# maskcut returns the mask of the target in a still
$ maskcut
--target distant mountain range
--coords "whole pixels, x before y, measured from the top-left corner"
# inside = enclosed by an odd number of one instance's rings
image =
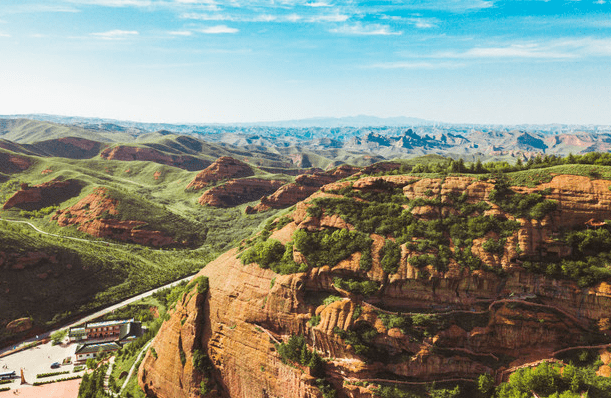
[[[395,127],[402,126],[406,127],[438,124],[440,123],[418,118],[406,117],[397,117],[381,118],[373,116],[361,115],[356,116],[335,118],[311,118],[295,120],[268,122],[248,123],[243,125],[248,125],[291,128],[316,127],[324,127],[328,128],[343,127],[371,127],[390,126]]]
[[[494,127],[440,124],[427,124],[421,119],[402,118],[384,119],[363,116],[334,119],[311,119],[298,121],[276,122],[287,126],[239,125],[192,125],[157,124],[47,115],[36,115],[31,118],[0,118],[0,132],[1,146],[6,149],[28,154],[80,158],[94,156],[107,145],[127,144],[159,151],[166,157],[188,156],[180,160],[186,169],[195,169],[215,158],[233,153],[243,157],[254,156],[269,167],[329,167],[344,163],[362,166],[385,160],[410,158],[430,154],[460,158],[470,161],[477,159],[514,161],[518,158],[526,159],[542,154],[562,155],[611,151],[611,128],[603,126],[576,126],[556,125],[516,128],[509,126]],[[72,154],[71,149],[60,142],[52,141],[67,137],[83,138],[92,141],[90,149]],[[201,149],[184,151],[183,144],[166,144],[176,136],[190,137]],[[360,127],[339,124],[372,124],[377,122],[398,124]],[[309,123],[322,125],[318,127],[298,127]],[[405,126],[409,121],[414,122],[412,127]],[[172,158],[167,164],[179,162]]]

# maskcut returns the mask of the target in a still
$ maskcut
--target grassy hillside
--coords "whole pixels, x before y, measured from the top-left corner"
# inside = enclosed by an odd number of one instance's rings
[[[158,251],[132,245],[118,246],[85,242],[39,234],[26,225],[0,221],[0,252],[3,258],[3,277],[0,283],[3,298],[0,302],[1,323],[5,324],[9,320],[26,316],[32,317],[36,325],[40,327],[118,300],[189,274],[201,268],[214,254],[209,251]],[[8,336],[0,334],[0,338]]]
[[[0,181],[0,201],[4,202],[25,183],[33,186],[55,179],[78,180],[82,191],[77,195],[55,205],[62,209],[70,207],[99,187],[105,187],[110,196],[117,200],[119,213],[116,217],[123,220],[138,220],[148,223],[141,228],[161,231],[179,241],[188,240],[190,248],[178,248],[170,250],[157,250],[133,244],[108,245],[95,238],[78,231],[75,226],[61,227],[51,219],[54,210],[24,212],[19,207],[0,211],[0,218],[28,221],[44,231],[66,237],[62,238],[41,234],[24,224],[0,222],[0,266],[3,276],[0,282],[0,328],[12,319],[31,316],[38,327],[43,327],[63,320],[72,315],[114,302],[197,271],[211,259],[253,233],[269,218],[274,217],[275,211],[262,214],[247,215],[243,212],[246,204],[232,209],[219,209],[198,205],[197,200],[201,193],[186,192],[185,187],[197,173],[183,170],[175,167],[140,161],[110,161],[99,158],[81,160],[20,155],[31,163],[28,169],[7,174],[4,182]],[[279,176],[256,169],[257,177],[274,178]],[[70,237],[84,239],[92,243],[69,239]],[[9,337],[5,333],[0,339]]]
[[[128,134],[114,131],[103,132],[97,132],[74,126],[63,125],[61,124],[24,119],[0,119],[0,137],[12,141],[20,143],[33,143],[51,139],[67,137],[78,137],[103,142],[128,142],[133,140],[133,137]]]

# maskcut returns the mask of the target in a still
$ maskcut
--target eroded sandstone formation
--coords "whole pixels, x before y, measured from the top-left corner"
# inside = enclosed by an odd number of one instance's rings
[[[259,204],[254,207],[252,211],[261,212],[266,211],[273,208],[278,209],[289,207],[310,196],[324,185],[331,183],[350,176],[360,171],[360,169],[349,165],[343,165],[329,171],[310,174],[303,174],[297,177],[294,183],[290,183],[280,187],[277,191],[270,195],[262,198]]]
[[[22,183],[21,189],[15,193],[12,197],[8,199],[2,208],[5,210],[15,207],[28,210],[37,209],[58,204],[66,200],[79,194],[81,187],[81,183],[76,180],[52,180],[39,185],[31,186]]]
[[[1,172],[8,173],[12,173],[21,171],[25,170],[30,167],[31,161],[27,158],[10,153],[0,152],[0,163],[2,166]]]
[[[117,208],[117,200],[111,197],[105,188],[96,188],[93,193],[89,194],[74,205],[66,209],[58,210],[52,219],[57,221],[60,226],[76,225],[78,230],[93,236],[102,238],[106,237],[118,240],[158,247],[177,244],[172,238],[159,231],[141,229],[147,222],[134,220],[120,220],[116,218],[119,214]]]
[[[542,249],[553,247],[555,240],[551,238],[560,228],[581,228],[588,219],[609,220],[611,199],[610,182],[572,176],[555,176],[551,181],[534,188],[514,188],[516,192],[548,191],[546,196],[557,201],[557,208],[538,221],[518,217],[519,228],[507,239],[502,253],[491,254],[482,249],[482,239],[474,241],[470,250],[481,258],[486,267],[470,270],[452,259],[445,270],[437,270],[427,264],[426,273],[409,262],[418,252],[403,243],[398,269],[390,274],[381,265],[382,248],[389,237],[371,233],[371,269],[365,270],[360,267],[361,252],[355,252],[340,262],[282,276],[255,264],[242,264],[238,249],[231,250],[206,266],[198,275],[209,277],[210,289],[205,302],[192,291],[186,294],[153,342],[157,358],[148,352],[139,371],[139,382],[150,397],[197,397],[199,383],[205,378],[213,378],[215,386],[209,397],[321,397],[314,376],[303,366],[282,362],[275,345],[295,335],[305,335],[309,349],[315,350],[325,359],[324,378],[337,390],[340,397],[373,397],[376,384],[387,380],[428,381],[458,378],[472,380],[482,373],[490,373],[502,379],[505,370],[530,362],[553,357],[556,351],[582,344],[583,335],[603,337],[592,325],[607,325],[611,306],[611,287],[606,281],[584,288],[569,280],[556,279],[529,272],[520,266],[521,259],[544,255]],[[287,224],[270,236],[286,245],[300,229],[311,231],[354,227],[337,215],[323,213],[319,218],[306,211],[314,199],[339,197],[336,190],[348,187],[361,192],[374,192],[386,188],[401,189],[407,198],[420,201],[410,210],[414,216],[426,220],[449,216],[458,210],[451,205],[458,195],[466,194],[468,203],[488,202],[494,184],[466,177],[448,177],[444,179],[420,179],[409,176],[384,176],[330,184],[304,202],[298,203]],[[377,282],[379,291],[367,296],[336,287],[337,277]],[[198,349],[206,350],[214,368],[205,374],[192,366],[191,356]],[[367,331],[369,352],[346,342],[347,335]],[[500,219],[514,219],[493,203],[485,213]],[[298,264],[308,260],[294,249],[294,259]],[[397,321],[408,316],[412,323],[409,327]],[[440,204],[432,206],[425,200],[437,198]],[[325,303],[315,298],[338,296]],[[560,257],[568,254],[559,250]]]
[[[225,156],[220,158],[196,175],[196,177],[187,185],[186,189],[196,191],[202,189],[212,183],[217,181],[247,177],[254,175],[254,172],[250,166],[243,162],[227,156]]]
[[[268,180],[256,178],[243,178],[245,179],[231,180],[221,185],[213,187],[205,192],[199,199],[200,205],[207,205],[217,207],[232,207],[258,199],[273,192],[286,182],[278,180]]]

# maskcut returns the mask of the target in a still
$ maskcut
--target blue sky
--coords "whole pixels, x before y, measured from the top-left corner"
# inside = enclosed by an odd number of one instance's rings
[[[456,123],[548,123],[611,124],[611,0],[404,0],[341,1],[319,0],[0,0],[0,114],[37,113],[100,117],[155,122],[223,123],[295,119],[323,116],[336,117],[363,114],[385,117],[408,116]]]

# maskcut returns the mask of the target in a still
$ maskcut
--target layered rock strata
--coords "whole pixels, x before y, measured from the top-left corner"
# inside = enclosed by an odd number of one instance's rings
[[[66,200],[79,194],[82,185],[76,180],[68,180],[64,181],[58,180],[52,180],[42,184],[33,186],[22,184],[21,189],[14,194],[3,206],[4,210],[16,207],[27,210],[38,209],[51,205],[58,204]]]
[[[200,205],[207,205],[217,207],[232,207],[258,199],[273,192],[285,183],[284,181],[274,180],[269,180],[254,178],[244,178],[246,179],[232,180],[221,185],[213,187],[205,192],[199,199]]]
[[[343,165],[326,172],[319,172],[311,174],[304,174],[297,177],[294,183],[290,183],[283,186],[271,195],[261,198],[261,202],[252,209],[256,212],[262,212],[271,209],[279,209],[289,207],[310,196],[324,185],[331,183],[350,176],[360,171],[359,168]]]
[[[139,371],[139,382],[150,397],[195,397],[200,382],[206,377],[212,378],[217,386],[209,396],[232,397],[322,397],[315,379],[306,368],[282,361],[274,344],[297,334],[305,336],[309,349],[315,350],[325,359],[324,378],[337,390],[340,397],[374,397],[377,383],[456,379],[472,380],[484,372],[502,377],[504,370],[530,362],[553,357],[556,351],[583,344],[582,335],[605,337],[591,326],[607,324],[611,305],[611,286],[605,281],[585,289],[568,280],[559,280],[528,272],[519,265],[518,258],[536,254],[549,245],[549,237],[561,228],[580,227],[589,219],[609,220],[611,199],[610,182],[572,176],[555,176],[550,182],[534,188],[513,188],[526,193],[550,188],[547,197],[557,199],[557,209],[538,221],[519,219],[520,227],[507,241],[503,254],[481,258],[491,271],[503,269],[504,275],[480,269],[471,271],[452,261],[444,272],[430,268],[425,278],[408,262],[413,253],[403,244],[398,270],[390,275],[381,268],[381,251],[387,237],[371,234],[372,268],[364,272],[359,264],[362,253],[356,252],[340,262],[289,275],[280,275],[254,264],[242,265],[236,249],[223,254],[198,273],[209,278],[210,288],[205,305],[199,305],[194,290],[185,296],[152,343],[158,358],[148,352]],[[444,179],[419,179],[408,176],[366,177],[353,183],[352,189],[363,191],[380,189],[380,181],[402,189],[406,197],[412,199],[436,197],[449,200],[466,192],[470,204],[488,200],[494,184],[465,177],[448,177]],[[290,222],[270,236],[286,245],[298,229],[354,228],[336,215],[309,216],[306,210],[312,199],[338,195],[320,192],[297,205]],[[380,286],[378,292],[367,297],[335,287],[337,277],[374,281]],[[344,339],[341,333],[355,332],[369,327],[367,346],[384,355],[368,357]],[[213,370],[205,375],[190,365],[192,353],[204,348],[213,365]],[[451,206],[442,205],[432,211],[420,211],[422,206],[413,207],[412,215],[426,219],[452,214]],[[403,317],[412,317],[412,326],[392,326],[386,317]],[[513,218],[493,204],[487,213],[502,219]],[[342,182],[325,186],[323,191],[333,192],[352,183]],[[339,298],[322,303],[314,298],[330,296]],[[294,258],[300,262],[307,261],[294,250]],[[476,255],[479,246],[474,243],[472,250]]]
[[[254,172],[250,166],[243,162],[227,156],[225,156],[218,159],[205,169],[198,173],[194,179],[187,185],[186,189],[195,191],[200,190],[212,183],[223,180],[240,178],[253,176]]]
[[[52,219],[57,221],[60,226],[76,225],[78,230],[93,236],[102,238],[106,237],[122,241],[131,242],[144,245],[160,247],[176,244],[175,240],[159,231],[141,229],[147,222],[132,220],[120,220],[112,217],[118,217],[117,200],[109,196],[105,188],[97,188],[94,192],[88,195],[72,206],[66,209],[58,210]]]

